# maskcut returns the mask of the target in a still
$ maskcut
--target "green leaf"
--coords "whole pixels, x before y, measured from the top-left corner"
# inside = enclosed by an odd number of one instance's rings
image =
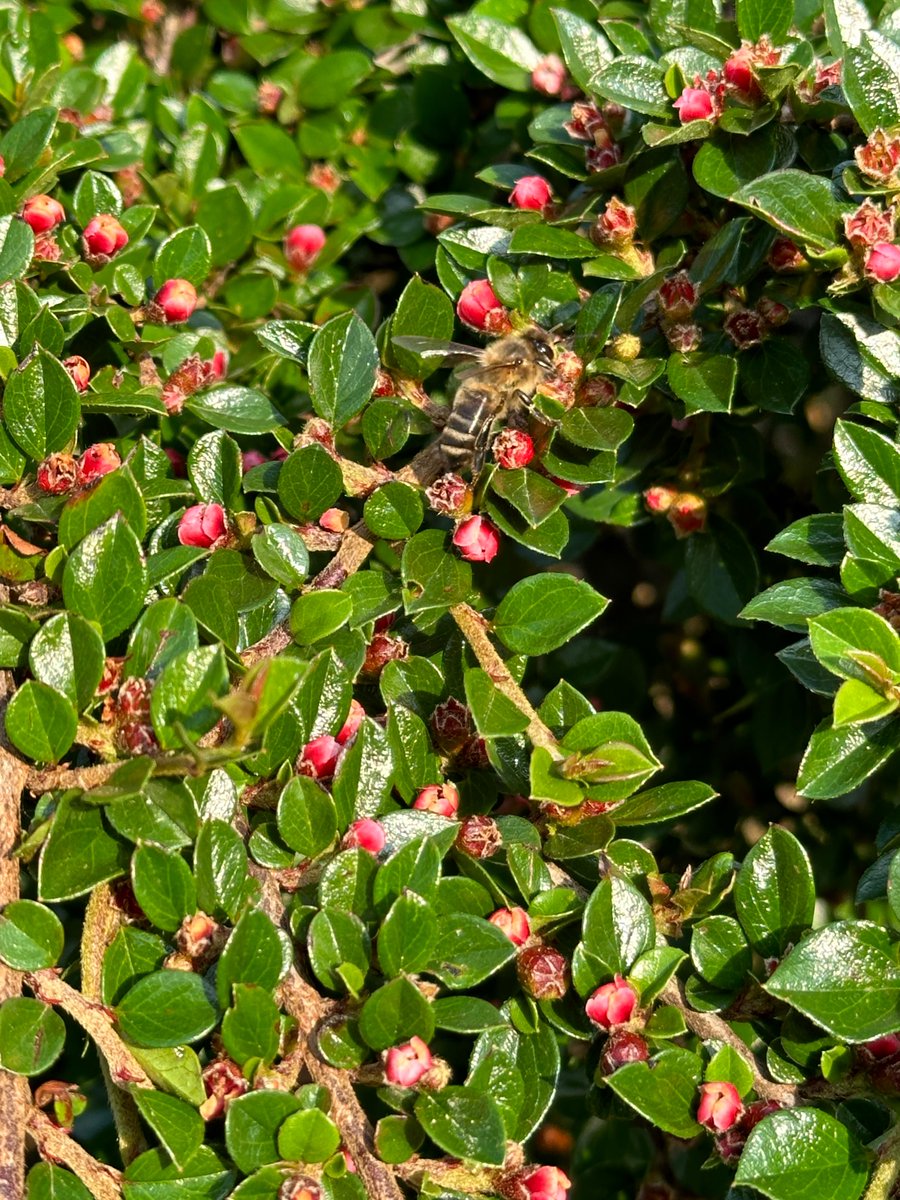
[[[91,1200],[91,1193],[77,1177],[59,1166],[45,1162],[38,1162],[29,1170],[27,1178],[27,1200]]]
[[[568,497],[564,489],[533,470],[517,468],[500,470],[494,473],[491,479],[491,490],[520,514],[532,529],[542,524],[558,510]]]
[[[390,323],[391,337],[412,335],[443,340],[451,338],[454,327],[454,314],[452,302],[441,289],[422,281],[418,276],[414,276],[404,289],[397,303],[396,309]],[[403,372],[416,379],[423,380],[440,367],[439,361],[430,361],[411,351],[392,344],[391,354]]]
[[[305,579],[309,569],[309,554],[302,537],[288,525],[275,522],[264,527],[251,538],[251,550],[261,569],[278,583],[290,590],[296,589]]]
[[[216,976],[216,988],[220,1006],[224,1008],[230,1003],[232,985],[239,983],[252,983],[271,991],[286,973],[291,960],[287,939],[279,932],[266,914],[257,907],[243,914],[234,929],[219,960]]]
[[[654,1125],[678,1138],[693,1138],[697,1133],[699,1128],[694,1117],[697,1089],[701,1076],[701,1061],[697,1055],[679,1048],[665,1050],[653,1060],[652,1066],[646,1062],[629,1063],[621,1067],[608,1077],[607,1083],[617,1095]]]
[[[58,917],[43,905],[31,900],[16,900],[6,905],[0,914],[0,959],[15,970],[31,971],[54,966],[62,953],[65,939],[65,931]]]
[[[493,681],[487,672],[478,668],[466,671],[464,681],[466,699],[478,732],[483,737],[500,737],[511,736],[524,731],[528,727],[529,719],[513,700],[504,694]]]
[[[4,158],[7,180],[14,181],[32,169],[49,143],[58,119],[56,107],[49,106],[35,109],[21,116],[4,134],[0,143],[0,153]]]
[[[137,536],[120,513],[83,538],[67,560],[63,576],[63,595],[67,606],[98,625],[105,640],[109,640],[129,627],[143,607],[146,584],[146,568]]]
[[[56,763],[74,742],[77,728],[77,714],[73,705],[66,697],[47,684],[29,679],[16,692],[6,709],[5,725],[8,738],[20,752],[36,762]]]
[[[176,1096],[145,1088],[136,1088],[134,1098],[138,1110],[156,1134],[163,1146],[176,1164],[183,1166],[198,1152],[204,1140],[205,1127],[203,1119],[193,1106]]]
[[[515,957],[515,947],[506,935],[489,921],[467,913],[453,913],[441,923],[436,950],[427,971],[435,975],[451,990],[467,990],[479,984]]]
[[[288,782],[278,801],[277,818],[279,833],[287,845],[307,858],[315,857],[332,845],[337,832],[337,817],[334,801],[313,779],[303,776],[296,776]]]
[[[310,963],[316,976],[323,985],[333,991],[347,991],[344,968],[351,967],[358,977],[359,987],[353,990],[360,990],[369,968],[371,954],[369,936],[361,920],[352,913],[325,906],[312,918],[307,935],[307,940]]]
[[[617,825],[632,826],[655,823],[672,819],[690,812],[716,798],[718,794],[706,784],[699,782],[674,782],[641,792],[619,803],[611,814]]]
[[[825,178],[796,169],[784,169],[775,171],[741,187],[731,198],[736,203],[742,205],[786,234],[818,252],[834,248],[838,241],[841,211],[828,182]]]
[[[752,1131],[742,1152],[735,1181],[738,1186],[750,1187],[772,1200],[813,1200],[827,1195],[830,1200],[857,1200],[865,1188],[869,1168],[866,1154],[848,1127],[823,1111],[806,1108],[793,1108],[774,1113],[759,1123]]]
[[[900,637],[886,619],[864,608],[848,607],[835,609],[809,621],[809,633],[812,650],[819,662],[831,672],[845,679],[855,679],[877,688],[882,681],[886,686],[900,671]]]
[[[24,997],[13,997],[0,1004],[0,1066],[15,1074],[29,1076],[42,1074],[58,1059],[64,1048],[66,1030],[62,1018],[48,1005],[38,1000]]]
[[[86,621],[71,613],[60,613],[46,621],[29,646],[29,664],[36,679],[48,685],[68,698],[79,712],[84,711],[93,699],[105,666],[105,650],[103,642],[95,628]]]
[[[387,978],[406,973],[413,974],[426,968],[431,959],[438,940],[439,928],[438,919],[433,909],[424,899],[412,892],[406,892],[395,901],[384,920],[379,931],[377,944],[379,965]]]
[[[792,9],[779,0],[737,0],[737,14],[738,30],[742,38],[755,43],[766,33],[775,45],[782,45],[792,25]]]
[[[38,886],[39,897],[46,902],[61,902],[84,894],[99,884],[124,874],[129,862],[131,848],[107,831],[100,808],[65,796],[61,800],[54,816],[49,835],[42,848],[39,867]]]
[[[838,514],[828,514],[822,513],[799,519],[786,528],[767,544],[766,550],[784,555],[793,559],[818,566],[835,566],[839,564],[844,554],[843,518]]]
[[[205,231],[198,224],[177,229],[160,244],[153,262],[154,279],[158,288],[167,280],[182,277],[198,287],[204,283],[210,271],[212,256],[210,241]]]
[[[417,1036],[428,1043],[434,1033],[434,1015],[430,1003],[412,981],[405,976],[400,976],[374,991],[368,998],[360,1011],[359,1032],[367,1044],[375,1050],[381,1051]]]
[[[319,589],[300,596],[293,604],[290,616],[290,629],[294,640],[302,645],[310,645],[332,636],[351,618],[353,605],[351,597],[342,591],[330,589]]]
[[[700,351],[689,354],[673,354],[669,357],[667,367],[667,379],[675,395],[684,402],[686,415],[702,411],[730,412],[737,376],[737,360],[732,357],[704,353]]]
[[[195,741],[214,726],[222,713],[214,702],[228,691],[228,672],[223,649],[220,645],[202,647],[184,652],[166,666],[154,685],[150,700],[151,715],[157,738],[164,749],[175,749],[183,744],[182,730],[189,740]]]
[[[313,109],[331,109],[352,93],[358,84],[370,74],[372,67],[369,57],[357,49],[331,49],[325,58],[313,62],[305,72],[301,73],[298,83],[298,100],[302,106]]]
[[[396,1115],[380,1118],[376,1127],[374,1138],[377,1155],[384,1163],[397,1164],[408,1161],[420,1148],[424,1139],[424,1132],[414,1118]]]
[[[764,986],[770,994],[790,1004],[834,1036],[850,1042],[863,1042],[895,1030],[900,1009],[900,974],[891,938],[887,931],[868,921],[840,920],[813,932],[799,942],[783,960]]]
[[[586,238],[564,229],[541,224],[529,224],[520,226],[514,231],[508,249],[508,253],[525,253],[566,260],[592,258],[597,257],[601,252],[595,244]]]
[[[271,1064],[277,1054],[279,1046],[280,1015],[278,1006],[265,989],[252,984],[236,984],[233,989],[234,995],[234,1006],[227,1011],[222,1022],[222,1038],[226,1051],[234,1061],[242,1065],[252,1059],[260,1059],[265,1064]]]
[[[317,414],[330,422],[338,430],[362,410],[372,393],[379,360],[374,338],[368,327],[355,311],[351,310],[330,320],[317,331],[311,342],[307,366],[314,408]]]
[[[366,501],[363,514],[366,523],[374,535],[392,540],[410,537],[421,525],[424,513],[424,508],[420,493],[417,489],[401,482],[389,482],[378,488]]]
[[[236,918],[241,906],[247,875],[248,860],[244,842],[232,825],[223,820],[211,819],[203,822],[194,848],[194,871],[196,879],[198,906],[205,912],[213,916],[223,911],[232,921]]]
[[[841,85],[854,116],[865,134],[870,134],[877,128],[891,128],[900,123],[900,52],[895,41],[881,33],[869,30],[862,32],[859,44],[847,48],[844,56]]]
[[[711,915],[693,925],[691,943],[691,955],[695,968],[705,981],[715,988],[725,991],[734,990],[742,986],[752,966],[752,954],[741,927],[734,918],[722,915]]]
[[[200,976],[190,972],[163,970],[142,977],[127,990],[116,1008],[118,1023],[122,1033],[130,1042],[150,1048],[172,1047],[198,1040],[211,1031],[218,1019],[218,1012],[205,982]]]
[[[459,559],[448,549],[448,537],[440,530],[428,530],[414,535],[405,545],[401,563],[401,574],[406,591],[405,604],[407,613],[412,614],[437,609],[445,609],[466,600],[471,589],[472,571],[470,564]]]
[[[488,78],[502,87],[514,91],[528,91],[531,85],[530,73],[540,60],[540,53],[525,33],[505,21],[472,11],[463,15],[447,18],[447,26],[470,61]]]
[[[830,580],[813,577],[806,577],[786,581],[772,586],[752,599],[738,615],[745,620],[762,620],[790,630],[806,632],[808,618],[814,618],[846,604],[849,598],[840,586]]]
[[[234,433],[251,435],[269,432],[284,424],[284,418],[262,392],[248,387],[230,385],[196,393],[187,399],[184,408],[211,426]]]
[[[801,763],[797,783],[799,793],[811,799],[828,798],[845,795],[858,786],[886,761],[900,746],[900,733],[892,720],[862,726],[857,725],[830,728],[827,724],[819,727],[812,735]]]
[[[341,1134],[334,1122],[318,1108],[310,1108],[291,1114],[280,1126],[277,1137],[278,1150],[282,1159],[290,1162],[311,1163],[323,1163],[336,1153],[341,1143]]]
[[[132,882],[136,899],[151,923],[168,932],[176,932],[185,916],[193,914],[197,907],[196,889],[193,876],[187,863],[177,852],[150,845],[136,848],[132,861]]]
[[[498,606],[493,623],[494,632],[508,649],[533,655],[544,654],[562,646],[599,616],[606,608],[608,601],[586,583],[565,573],[526,577],[512,586]]]
[[[6,428],[21,449],[37,461],[68,446],[75,433],[79,416],[78,394],[74,384],[57,358],[40,346],[8,377],[3,396],[3,412]],[[0,250],[0,267],[2,267],[2,250]],[[0,236],[2,236],[2,222],[0,218]]]
[[[503,1163],[505,1152],[505,1131],[500,1111],[492,1098],[471,1088],[451,1085],[438,1092],[420,1094],[415,1105],[416,1118],[430,1138],[445,1152],[455,1157],[497,1167]]]
[[[144,500],[127,467],[106,475],[91,489],[76,496],[67,503],[60,514],[59,531],[59,543],[68,549],[76,545],[85,535],[102,524],[117,513],[121,513],[140,540],[146,531],[147,517]]]
[[[601,96],[642,114],[664,118],[671,117],[674,112],[671,101],[664,87],[664,67],[648,57],[623,55],[617,58],[606,67],[594,83],[593,89]]]
[[[601,962],[610,976],[618,973],[625,974],[638,957],[655,945],[655,925],[649,904],[633,885],[625,879],[614,876],[601,881],[589,899],[583,915],[582,935],[585,948]]]
[[[737,876],[734,892],[736,913],[753,948],[766,959],[780,957],[790,945],[794,945],[811,925],[815,903],[815,890],[811,867],[804,849],[792,834],[779,826],[771,826],[746,857]]]
[[[240,1171],[248,1175],[265,1164],[279,1161],[281,1157],[277,1142],[278,1130],[287,1118],[301,1109],[301,1101],[293,1094],[271,1090],[263,1090],[236,1097],[229,1103],[225,1120],[225,1142],[229,1154]]]
[[[614,52],[607,39],[596,25],[575,13],[562,8],[553,8],[552,14],[560,41],[563,56],[570,72],[578,85],[586,92],[591,93],[602,71],[614,59]]]
[[[35,241],[33,232],[29,226],[15,215],[5,215],[0,218],[0,285],[9,281],[23,278],[33,258]]]
[[[834,452],[837,468],[855,500],[888,506],[896,506],[900,501],[900,448],[885,435],[871,428],[845,420],[838,420],[834,432]]]
[[[278,478],[278,493],[280,502],[289,513],[303,523],[311,522],[332,506],[343,492],[343,482],[340,467],[322,446],[310,445],[294,451],[282,465]]]

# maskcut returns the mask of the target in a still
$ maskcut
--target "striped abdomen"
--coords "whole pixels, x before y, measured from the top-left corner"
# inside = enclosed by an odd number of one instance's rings
[[[483,431],[485,423],[498,414],[497,394],[492,395],[488,390],[475,386],[464,386],[457,393],[450,415],[441,435],[440,446],[446,458],[455,465],[471,458],[479,436]]]

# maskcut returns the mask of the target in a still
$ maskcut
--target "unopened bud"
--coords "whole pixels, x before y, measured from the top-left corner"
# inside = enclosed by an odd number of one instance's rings
[[[638,1034],[627,1030],[615,1030],[607,1038],[600,1056],[599,1068],[602,1075],[609,1076],[621,1067],[633,1062],[647,1061],[649,1057],[649,1047],[644,1038]]]
[[[456,847],[465,854],[478,859],[489,858],[501,848],[502,838],[499,827],[492,818],[484,815],[474,815],[464,819],[460,824],[456,840]]]
[[[561,999],[567,992],[569,985],[569,968],[567,960],[560,952],[550,946],[538,945],[524,950],[519,953],[516,964],[519,981],[524,991],[536,1000],[550,1000]]]

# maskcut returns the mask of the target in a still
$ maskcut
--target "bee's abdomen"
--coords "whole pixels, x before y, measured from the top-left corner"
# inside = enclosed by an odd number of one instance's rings
[[[447,459],[455,463],[470,457],[473,451],[478,433],[488,412],[489,395],[486,391],[476,388],[463,388],[457,395],[449,417],[441,435],[440,445]]]

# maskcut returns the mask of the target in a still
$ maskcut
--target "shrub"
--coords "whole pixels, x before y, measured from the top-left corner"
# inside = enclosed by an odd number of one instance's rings
[[[899,1175],[900,990],[895,749],[900,745],[900,450],[897,443],[900,271],[893,202],[900,189],[900,35],[891,3],[782,6],[738,0],[733,18],[707,3],[416,6],[208,0],[191,7],[107,0],[83,10],[60,4],[0,10],[0,377],[0,669],[5,745],[0,751],[0,1178],[10,1198],[319,1200],[482,1195],[548,1200],[573,1196],[887,1199]],[[489,348],[476,374],[449,373],[446,341]],[[484,388],[511,401],[468,436],[463,411],[480,412]]]

